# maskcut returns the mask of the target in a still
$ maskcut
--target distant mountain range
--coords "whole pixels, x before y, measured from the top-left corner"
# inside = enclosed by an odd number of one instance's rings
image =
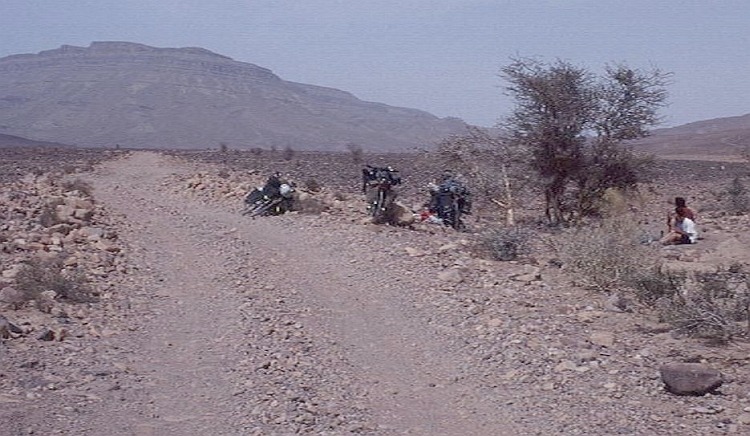
[[[130,148],[177,149],[201,149],[225,146],[231,149],[271,148],[305,150],[346,150],[350,143],[371,151],[410,151],[417,147],[429,147],[447,136],[465,132],[467,125],[458,118],[440,118],[423,111],[364,101],[342,90],[285,81],[267,69],[198,48],[158,48],[127,42],[94,42],[88,47],[65,46],[35,54],[20,54],[0,58],[0,133],[40,141],[91,147],[119,145]]]
[[[466,132],[467,124],[456,118],[440,118],[423,111],[361,100],[349,93],[336,89],[285,81],[269,70],[249,63],[240,62],[201,48],[157,48],[129,42],[94,42],[88,47],[65,46],[35,54],[20,54],[0,58],[0,145],[73,145],[87,147],[115,147],[165,149],[200,149],[226,147],[230,149],[279,149],[343,151],[352,143],[368,151],[399,152],[430,147],[448,136]],[[671,158],[722,159],[738,156],[741,149],[750,146],[750,119],[749,115],[702,121],[654,131],[652,136],[632,143],[632,149]]]
[[[744,149],[750,148],[750,114],[740,116],[721,118],[695,122],[671,128],[653,130],[651,136],[632,143],[632,149],[653,154],[662,157],[671,158],[711,160],[728,160],[737,159]]]

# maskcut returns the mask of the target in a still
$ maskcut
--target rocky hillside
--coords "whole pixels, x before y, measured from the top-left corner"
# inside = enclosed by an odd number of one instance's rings
[[[120,146],[133,148],[192,149],[218,148],[223,144],[232,149],[270,148],[304,150],[345,150],[348,144],[356,144],[366,149],[384,151],[401,151],[433,144],[446,136],[464,131],[465,123],[457,119],[442,119],[422,111],[363,101],[344,91],[286,81],[264,68],[235,60],[200,48],[157,48],[126,42],[94,42],[88,47],[65,46],[35,54],[19,54],[0,59],[0,133],[42,141],[57,142],[81,146]]]
[[[634,149],[647,152],[663,157],[673,159],[726,160],[737,160],[745,148],[750,147],[750,113],[742,116],[713,119],[691,123],[671,128],[655,130],[650,137],[634,142]]]

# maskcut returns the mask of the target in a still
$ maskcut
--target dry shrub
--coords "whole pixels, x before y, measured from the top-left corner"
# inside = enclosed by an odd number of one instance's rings
[[[553,242],[553,247],[566,270],[578,279],[584,286],[608,293],[627,288],[632,289],[634,285],[652,270],[655,260],[659,258],[654,247],[642,243],[642,233],[631,216],[623,216],[604,219],[573,229],[562,234]]]
[[[623,216],[603,220],[594,225],[579,228],[561,235],[555,243],[555,248],[566,270],[584,285],[593,289],[610,293],[621,290],[632,292],[643,306],[656,311],[662,321],[671,324],[678,333],[724,343],[741,334],[750,334],[750,275],[743,272],[742,266],[735,265],[712,272],[697,272],[690,274],[683,271],[671,271],[663,269],[656,260],[660,258],[653,245],[641,244],[639,230],[632,220]]]
[[[722,196],[724,199],[724,208],[729,212],[735,214],[741,214],[750,210],[750,193],[741,180],[736,176],[725,190]]]
[[[720,268],[713,272],[700,272],[689,278],[680,289],[657,300],[655,305],[663,321],[670,323],[675,327],[677,332],[692,337],[704,338],[721,343],[726,343],[736,336],[750,334],[750,276],[740,270],[729,268]]]
[[[91,197],[93,189],[90,183],[77,178],[72,180],[66,180],[62,182],[61,186],[64,190],[69,192],[76,191],[85,196]]]
[[[643,270],[636,276],[632,284],[633,290],[638,301],[650,307],[654,307],[660,304],[660,302],[674,298],[684,287],[687,280],[687,273],[679,271],[664,271],[658,266]]]
[[[287,161],[291,161],[294,157],[296,153],[296,151],[290,146],[286,146],[288,147],[285,147],[282,154],[282,158]]]
[[[15,287],[26,295],[27,300],[36,300],[38,304],[42,302],[42,293],[46,291],[54,291],[57,297],[73,302],[90,302],[94,300],[93,293],[85,276],[80,270],[66,270],[63,266],[61,257],[46,260],[36,259],[28,261],[19,271],[15,279]]]
[[[318,192],[322,189],[322,185],[321,184],[317,179],[313,178],[309,178],[305,180],[304,185],[304,189],[307,189],[306,190],[314,193]]]
[[[359,165],[363,163],[363,157],[364,151],[361,145],[353,143],[348,143],[346,146],[350,153],[352,158],[353,163]]]
[[[479,235],[476,247],[478,253],[491,259],[501,261],[507,261],[516,260],[518,257],[529,253],[529,243],[532,238],[533,233],[530,229],[518,226],[489,229],[483,232]]]
[[[53,226],[62,222],[59,218],[56,212],[56,203],[51,202],[44,205],[41,209],[41,211],[38,217],[38,221],[43,227],[48,228]]]

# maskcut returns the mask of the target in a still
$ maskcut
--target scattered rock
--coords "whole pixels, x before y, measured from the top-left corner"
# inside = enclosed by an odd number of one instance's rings
[[[4,316],[0,315],[0,338],[5,339],[9,339],[12,333],[18,334],[22,334],[24,331],[14,324],[8,321]]]
[[[53,341],[55,338],[55,333],[51,329],[45,328],[38,333],[37,338],[38,340],[45,341]]]

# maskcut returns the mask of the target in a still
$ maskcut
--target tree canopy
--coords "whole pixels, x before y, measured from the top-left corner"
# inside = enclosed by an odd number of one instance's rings
[[[501,77],[507,81],[506,92],[516,100],[513,112],[501,125],[507,131],[512,145],[530,150],[529,166],[538,174],[544,193],[546,214],[550,222],[556,224],[590,213],[596,209],[597,202],[608,188],[628,188],[637,184],[639,171],[645,161],[636,157],[622,145],[623,141],[646,137],[649,128],[661,122],[657,112],[665,103],[667,96],[666,86],[670,75],[655,69],[648,71],[633,70],[622,64],[606,66],[604,74],[598,76],[586,69],[561,60],[549,64],[526,58],[517,58],[501,70]]]

